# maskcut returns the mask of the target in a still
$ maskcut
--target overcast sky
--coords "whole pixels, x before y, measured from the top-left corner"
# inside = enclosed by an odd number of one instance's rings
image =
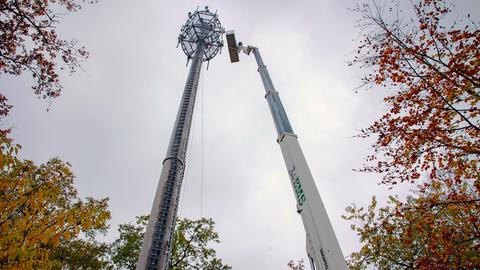
[[[71,76],[63,76],[64,93],[50,105],[32,95],[30,77],[10,78],[2,75],[0,82],[14,108],[4,127],[13,126],[13,137],[23,148],[23,157],[42,163],[55,156],[71,163],[77,177],[76,184],[81,196],[109,197],[112,214],[110,240],[115,237],[117,224],[134,220],[135,216],[149,213],[187,73],[186,58],[180,48],[176,48],[179,31],[190,11],[208,4],[211,10],[218,10],[219,17],[226,30],[235,29],[238,41],[259,47],[303,150],[344,253],[348,255],[359,246],[357,236],[349,229],[349,223],[341,219],[345,207],[351,204],[366,205],[374,194],[382,201],[390,193],[405,193],[406,187],[398,187],[391,190],[377,185],[380,176],[351,171],[361,166],[363,159],[370,151],[370,141],[351,137],[381,115],[384,110],[379,91],[354,93],[353,89],[360,84],[361,72],[346,65],[358,41],[354,14],[348,11],[357,1],[318,0],[314,1],[152,1],[102,0],[99,4],[85,6],[79,13],[65,16],[59,31],[68,39],[78,39],[90,52],[90,58],[81,71]],[[222,241],[216,248],[219,256],[235,269],[286,269],[286,263],[291,259],[305,258],[305,234],[300,217],[296,212],[294,196],[276,138],[276,134],[254,58],[241,54],[239,63],[231,64],[226,50],[212,60],[208,71],[202,70],[196,109],[179,213],[181,217],[198,218],[203,204],[203,215],[214,219]],[[458,0],[459,11],[480,12],[480,2],[475,0]],[[200,181],[202,158],[202,121],[204,148],[204,167],[203,190]]]

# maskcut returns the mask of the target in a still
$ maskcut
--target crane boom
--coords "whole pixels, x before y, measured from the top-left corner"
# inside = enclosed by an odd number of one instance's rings
[[[255,57],[260,75],[266,92],[265,97],[268,103],[278,135],[277,141],[280,146],[294,192],[297,204],[297,211],[301,216],[304,226],[306,234],[306,248],[312,270],[348,270],[347,266],[339,244],[329,219],[325,208],[309,168],[298,141],[298,137],[293,131],[277,91],[275,89],[266,67],[262,59],[258,48],[250,46],[244,48],[241,43],[237,44],[231,44],[231,40],[235,40],[233,30],[226,33],[228,43],[231,59],[238,60],[238,56],[232,55],[232,51],[230,47],[236,48],[236,53],[242,51],[248,54],[253,53]]]

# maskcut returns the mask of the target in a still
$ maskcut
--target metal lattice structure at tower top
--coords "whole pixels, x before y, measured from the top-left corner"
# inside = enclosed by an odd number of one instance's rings
[[[204,10],[193,13],[190,13],[186,23],[181,29],[181,33],[178,38],[179,45],[181,45],[182,49],[187,56],[188,59],[192,59],[200,42],[204,45],[202,56],[204,61],[208,61],[215,57],[220,51],[223,46],[222,35],[223,37],[224,30],[221,25],[216,13],[211,13],[207,8]]]
[[[218,54],[223,46],[222,37],[224,30],[221,25],[217,14],[210,11],[206,6],[205,9],[188,14],[187,22],[181,29],[178,41],[187,57],[188,61],[192,61],[180,105],[175,122],[166,156],[163,162],[163,167],[156,192],[139,259],[136,270],[164,270],[168,269],[177,212],[185,166],[187,146],[194,109],[196,95],[202,63],[210,60]]]

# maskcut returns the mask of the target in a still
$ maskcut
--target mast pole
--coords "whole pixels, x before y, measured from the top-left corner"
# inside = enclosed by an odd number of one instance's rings
[[[162,169],[144,238],[136,270],[167,270],[169,266],[178,207],[185,168],[187,147],[201,69],[203,61],[209,61],[218,53],[223,45],[221,38],[223,30],[216,14],[211,13],[206,6],[204,10],[190,13],[187,22],[182,28],[179,38],[179,42],[188,59],[192,61],[177,114],[166,156],[163,162]]]
[[[196,49],[195,55],[192,60],[189,73],[171,137],[166,157],[164,160],[161,174],[145,234],[140,256],[137,266],[137,270],[150,269],[167,269],[168,261],[172,246],[171,246],[181,188],[185,166],[185,159],[189,135],[198,85],[202,64],[202,55],[204,48],[203,44],[199,44]]]

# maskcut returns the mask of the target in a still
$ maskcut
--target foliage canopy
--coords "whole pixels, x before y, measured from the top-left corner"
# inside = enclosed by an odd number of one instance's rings
[[[480,107],[480,32],[474,19],[469,16],[460,20],[454,11],[454,5],[442,0],[419,0],[411,2],[413,18],[405,19],[401,1],[384,1],[380,4],[374,1],[357,6],[355,10],[360,17],[357,25],[361,31],[362,39],[353,62],[369,71],[363,78],[364,85],[375,86],[386,90],[387,113],[361,132],[360,137],[375,137],[374,153],[367,158],[367,163],[361,171],[383,174],[382,184],[392,186],[402,182],[414,183],[413,195],[404,200],[392,195],[386,207],[378,207],[375,197],[368,209],[354,206],[348,208],[344,218],[353,222],[352,229],[358,233],[362,246],[360,251],[352,253],[348,262],[352,269],[368,269],[372,267],[382,269],[478,269],[480,265],[480,223],[479,219],[480,213]]]
[[[170,261],[170,269],[175,270],[193,270],[198,269],[221,270],[227,270],[232,268],[223,263],[221,259],[217,258],[215,249],[209,247],[213,243],[219,243],[219,238],[218,234],[214,229],[214,223],[212,219],[203,218],[196,220],[192,220],[185,218],[178,220],[175,229],[172,252]],[[145,231],[148,220],[148,216],[137,217],[136,224],[130,223],[123,224],[119,226],[119,238],[113,243],[112,250],[112,260],[116,268],[127,269],[135,269],[140,252]]]
[[[58,159],[52,159],[45,164],[37,165],[33,162],[28,160],[22,160],[17,156],[20,146],[16,145],[4,135],[0,135],[0,232],[0,268],[17,269],[24,269],[39,268],[48,269],[61,263],[55,259],[54,253],[58,247],[76,239],[80,234],[93,235],[97,232],[105,232],[110,213],[107,209],[108,198],[98,200],[91,198],[81,199],[77,197],[77,192],[73,185],[74,176],[70,169],[70,165]]]

